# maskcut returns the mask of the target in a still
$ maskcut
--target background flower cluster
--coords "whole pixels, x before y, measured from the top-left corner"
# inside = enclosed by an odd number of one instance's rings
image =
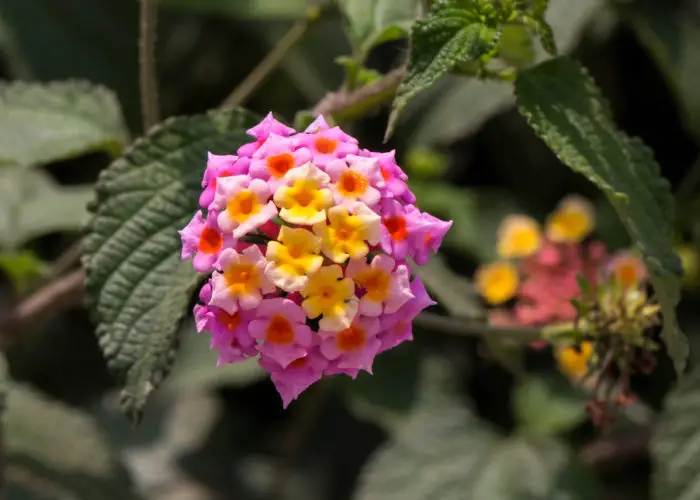
[[[625,250],[611,254],[603,242],[590,238],[595,226],[594,210],[589,201],[577,195],[570,195],[563,199],[542,225],[533,218],[523,215],[512,215],[504,219],[498,229],[497,248],[499,260],[480,266],[475,275],[476,287],[486,302],[494,307],[490,310],[489,323],[496,325],[542,326],[575,320],[577,312],[570,301],[580,296],[579,276],[592,285],[612,275],[624,288],[641,286],[647,277],[643,262],[634,252]],[[588,342],[580,346],[559,348],[556,353],[561,368],[569,375],[580,376],[586,371],[587,360],[593,348]],[[546,342],[537,342],[532,347],[545,346]]]
[[[394,152],[377,153],[359,148],[358,141],[337,127],[330,127],[321,116],[301,134],[269,116],[247,132],[256,140],[239,148],[235,156],[210,154],[202,183],[201,208],[182,231],[182,259],[191,259],[195,270],[213,275],[200,291],[200,304],[194,307],[197,330],[212,334],[211,348],[217,349],[219,366],[259,356],[259,364],[269,372],[285,406],[324,375],[345,374],[355,378],[361,369],[371,373],[374,356],[412,338],[411,320],[423,309],[433,304],[418,276],[413,275],[410,261],[424,265],[431,252],[436,252],[451,224],[419,210],[406,182],[407,177],[396,162]]]

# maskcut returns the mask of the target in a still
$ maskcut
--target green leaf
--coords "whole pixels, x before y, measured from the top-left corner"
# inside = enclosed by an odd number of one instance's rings
[[[363,470],[355,500],[418,500],[451,499],[548,500],[554,498],[565,500],[594,500],[600,497],[595,479],[574,459],[564,445],[551,438],[529,439],[517,438],[503,439],[487,428],[470,412],[453,399],[441,404],[428,404],[418,408],[407,423],[397,432],[392,441],[380,448]]]
[[[53,232],[72,231],[79,231],[88,220],[87,205],[93,196],[92,186],[60,186],[46,172],[35,169],[27,169],[15,166],[0,166],[0,247],[11,248],[18,248],[31,239]]]
[[[242,19],[291,19],[303,17],[311,1],[307,0],[163,0],[162,4],[166,7],[197,12],[203,14],[220,14]]]
[[[68,81],[45,84],[27,83],[0,83],[0,162],[28,165],[42,164],[72,158],[91,152],[104,151],[113,156],[120,155],[128,138],[120,107],[115,95],[105,88],[82,81]]]
[[[421,209],[448,220],[454,220],[453,226],[446,236],[445,245],[475,257],[482,262],[496,258],[496,229],[505,216],[519,212],[519,208],[513,198],[504,192],[489,190],[472,190],[456,187],[440,182],[421,182],[415,179],[410,181],[410,186],[417,199],[417,204]]]
[[[675,499],[691,499],[697,497],[697,485],[700,478],[700,459],[697,444],[700,440],[700,421],[697,417],[700,411],[700,368],[696,368],[668,394],[664,408],[651,440],[650,450],[653,462],[652,489],[654,500]]]
[[[649,149],[638,139],[627,136],[616,127],[609,109],[594,81],[578,63],[566,58],[557,58],[521,72],[516,81],[516,96],[519,109],[536,132],[564,164],[585,176],[594,183],[606,194],[644,258],[662,311],[664,323],[661,335],[666,344],[679,376],[684,371],[688,354],[688,342],[678,326],[674,309],[680,298],[681,263],[671,246],[673,234],[673,200],[668,182],[660,176],[659,167]]]
[[[408,142],[416,144],[450,143],[474,132],[490,117],[513,105],[512,88],[510,84],[498,81],[487,81],[455,75],[448,75],[423,94],[417,97],[402,115],[403,129],[411,129]],[[599,13],[604,2],[600,0],[558,0],[548,7],[546,17],[553,29],[557,45],[562,53],[569,53],[577,46],[583,34],[584,30]],[[508,26],[504,26],[503,36],[499,45],[502,57],[513,56],[514,48],[512,42],[508,43]],[[545,60],[549,56],[535,43],[535,62]]]
[[[124,500],[137,498],[128,475],[109,446],[105,435],[90,416],[80,410],[66,406],[22,385],[12,384],[9,389],[3,434],[5,438],[4,449],[6,456],[5,472],[11,492],[10,498],[50,498],[70,500],[112,499]]]
[[[533,374],[518,385],[514,393],[514,407],[520,432],[532,436],[550,436],[569,430],[583,422],[586,418],[585,406],[587,401],[587,397],[571,385],[569,381],[557,371],[544,374]]]
[[[241,110],[170,119],[134,144],[125,157],[114,162],[101,176],[96,187],[97,200],[92,209],[94,214],[85,243],[88,299],[91,311],[98,325],[97,334],[109,367],[123,386],[123,408],[130,417],[137,420],[148,396],[168,372],[174,358],[178,339],[175,332],[189,302],[190,294],[200,278],[188,262],[180,262],[180,242],[177,231],[186,225],[198,208],[198,199],[207,152],[229,153],[248,140],[244,131],[255,123],[255,117]]]
[[[0,268],[11,280],[15,291],[19,294],[25,293],[36,279],[45,275],[48,269],[47,264],[32,252],[27,250],[16,252],[6,252],[0,253]]]
[[[388,41],[408,36],[410,27],[417,15],[420,4],[419,0],[338,0],[339,5],[347,20],[349,37],[360,62],[362,62],[371,49],[375,46]]]
[[[638,0],[620,6],[622,17],[634,30],[639,40],[647,49],[660,68],[669,85],[680,105],[688,125],[696,134],[700,134],[700,94],[697,90],[697,76],[700,71],[700,27],[692,15],[688,12],[689,8],[682,4],[659,3],[652,0]]]
[[[429,87],[460,64],[475,62],[491,53],[496,48],[500,33],[495,22],[484,24],[484,17],[471,2],[461,2],[454,0],[447,0],[436,5],[427,19],[415,21],[411,29],[411,51],[406,74],[403,81],[397,90],[387,128],[386,137],[390,136],[399,115],[413,97]],[[468,4],[471,8],[463,8],[464,3]]]

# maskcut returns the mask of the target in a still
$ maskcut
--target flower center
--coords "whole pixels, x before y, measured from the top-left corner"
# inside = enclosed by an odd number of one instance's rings
[[[232,315],[223,310],[219,310],[216,314],[216,318],[218,322],[222,325],[229,331],[235,331],[239,326],[241,322],[241,314],[238,312]],[[234,342],[232,340],[232,345]]]
[[[391,280],[389,274],[380,270],[370,270],[362,276],[358,278],[358,281],[362,287],[366,289],[368,297],[375,301],[382,301],[387,297]]]
[[[206,254],[210,254],[218,252],[222,247],[223,242],[221,236],[218,231],[212,228],[205,227],[202,232],[200,237],[199,246],[199,251]]]
[[[290,169],[294,167],[295,163],[293,155],[289,153],[280,154],[268,157],[267,164],[268,169],[273,178],[278,179],[283,177]]]
[[[225,280],[230,291],[234,295],[247,295],[254,289],[259,287],[260,278],[256,269],[253,265],[245,263],[240,264],[234,264],[228,267],[224,272]]]
[[[406,239],[408,235],[405,218],[401,216],[393,216],[384,220],[384,225],[389,233],[391,237],[394,241],[402,241]]]
[[[362,195],[366,190],[368,186],[367,180],[357,172],[351,170],[342,174],[338,187],[341,192],[346,195]]]
[[[338,142],[337,140],[330,139],[323,137],[319,137],[315,139],[314,146],[317,152],[324,154],[331,154],[335,152],[337,148]]]
[[[294,340],[294,329],[288,320],[282,315],[277,314],[272,316],[266,330],[266,341],[273,344],[284,345],[290,345]]]
[[[618,282],[623,288],[628,288],[637,284],[638,280],[638,272],[636,266],[632,263],[627,262],[618,265],[615,270],[615,275]]]
[[[392,176],[388,169],[384,168],[385,167],[380,167],[380,172],[384,181],[389,181],[392,177]]]
[[[244,189],[235,195],[227,204],[227,209],[232,218],[238,222],[244,221],[259,211],[259,204],[255,193],[248,189]]]
[[[295,360],[291,362],[288,366],[288,367],[297,368],[301,368],[305,367],[308,363],[308,355],[303,357]]]
[[[361,347],[365,344],[366,338],[365,330],[357,325],[353,324],[348,328],[337,333],[337,344],[338,348],[346,352],[355,350]]]

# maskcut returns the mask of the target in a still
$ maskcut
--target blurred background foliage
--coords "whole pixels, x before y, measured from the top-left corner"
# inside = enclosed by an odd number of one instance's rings
[[[658,479],[647,450],[648,430],[673,380],[671,364],[664,357],[653,376],[632,381],[641,401],[628,408],[608,435],[602,437],[585,416],[585,387],[574,387],[557,369],[549,350],[525,352],[484,339],[451,336],[418,326],[415,341],[381,355],[375,363],[375,375],[316,386],[284,412],[272,385],[254,363],[218,368],[204,338],[195,335],[191,317],[181,324],[181,345],[174,371],[148,404],[142,424],[133,430],[121,412],[85,309],[76,307],[24,334],[7,352],[8,390],[4,437],[9,498],[288,499],[321,500],[402,498],[605,499],[679,498],[680,490]],[[507,213],[523,212],[541,219],[566,194],[579,193],[595,201],[598,212],[597,235],[613,249],[630,244],[609,204],[588,181],[561,166],[514,109],[511,88],[505,84],[449,76],[408,106],[389,144],[381,144],[388,113],[383,108],[348,126],[367,149],[395,149],[423,209],[455,221],[443,254],[421,273],[444,312],[484,318],[469,279],[478,264],[493,258],[496,227]],[[43,81],[85,79],[114,89],[125,115],[126,129],[100,129],[93,152],[75,159],[66,137],[66,159],[29,170],[4,166],[0,173],[0,267],[3,271],[0,318],[6,317],[20,298],[56,272],[56,259],[79,240],[93,183],[109,160],[110,140],[140,135],[138,91],[138,3],[134,0],[0,0],[0,76],[5,79]],[[700,3],[695,0],[552,0],[548,15],[561,51],[574,54],[587,66],[611,103],[618,125],[650,145],[677,195],[677,242],[695,252],[700,244],[700,156]],[[219,105],[306,11],[307,0],[162,0],[157,47],[163,116],[198,113]],[[383,73],[399,65],[406,53],[407,13],[373,9],[380,2],[341,0],[328,8],[272,75],[251,95],[245,107],[262,114],[271,110],[291,123],[298,110],[311,109],[327,92],[336,90],[355,63],[338,57],[365,59],[366,68]],[[679,310],[680,321],[696,352],[700,336],[699,296],[691,276]],[[545,57],[516,30],[505,32],[505,57],[514,64]],[[15,129],[12,120],[0,114],[0,154],[19,140],[31,141],[32,130]],[[662,434],[653,450],[700,435],[700,425]],[[691,378],[682,389],[682,397],[697,402],[700,384]],[[676,395],[677,416],[699,415]],[[107,97],[94,112],[97,121],[113,108]],[[40,150],[33,146],[31,162],[44,163]],[[376,74],[364,69],[362,78],[371,80]]]

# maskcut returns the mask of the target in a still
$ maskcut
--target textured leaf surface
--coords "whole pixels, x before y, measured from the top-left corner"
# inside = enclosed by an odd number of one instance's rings
[[[412,23],[418,13],[419,1],[415,0],[338,0],[339,5],[348,21],[348,32],[356,53],[363,57],[374,46],[387,41],[407,36]]]
[[[92,186],[60,186],[43,171],[36,169],[30,170],[14,166],[0,167],[0,245],[11,248],[20,246],[33,238],[53,232],[80,230],[88,220],[87,205],[93,196]]]
[[[516,81],[516,96],[519,108],[535,131],[564,164],[585,176],[603,190],[625,225],[635,244],[643,253],[658,300],[662,307],[664,325],[661,333],[678,373],[684,370],[688,354],[688,344],[676,321],[675,307],[680,298],[681,263],[671,246],[673,227],[673,200],[668,182],[660,176],[659,167],[649,149],[638,138],[630,138],[616,127],[608,107],[594,81],[578,63],[566,58],[557,58],[521,72]]]
[[[586,396],[574,388],[568,380],[559,373],[554,372],[545,374],[531,375],[516,388],[514,395],[514,407],[520,431],[533,436],[545,436],[552,435],[569,430],[584,421],[586,417],[585,407],[587,400]]]
[[[112,452],[102,431],[88,414],[52,400],[30,388],[12,383],[9,390],[4,428],[7,478],[10,484],[11,498],[47,498],[79,500],[104,499],[124,500],[137,498],[128,475]]]
[[[120,154],[128,138],[120,107],[115,95],[105,88],[80,81],[67,81],[47,84],[25,83],[0,83],[0,162],[13,162],[22,165],[41,164],[75,157],[89,152],[104,151],[116,157]]]
[[[169,120],[136,143],[125,157],[114,162],[100,177],[90,230],[85,242],[88,298],[91,310],[98,325],[97,334],[109,367],[124,386],[123,401],[125,411],[133,418],[138,417],[148,395],[168,372],[174,358],[177,341],[176,329],[190,298],[190,293],[199,280],[190,263],[179,261],[180,241],[177,233],[189,220],[198,208],[198,195],[207,152],[230,153],[249,138],[243,132],[255,122],[252,116],[239,110]]]
[[[689,14],[689,7],[682,4],[657,3],[652,0],[638,0],[632,3],[622,6],[623,19],[627,21],[634,30],[639,40],[647,49],[658,64],[680,104],[688,124],[696,134],[700,134],[700,94],[697,90],[697,77],[700,72],[700,26],[695,18]]]
[[[700,485],[700,421],[700,369],[695,368],[667,397],[665,407],[651,441],[651,454],[654,465],[652,479],[653,499],[658,500],[672,499],[677,500],[691,500],[698,498]]]
[[[444,402],[424,405],[415,412],[409,422],[398,431],[392,441],[380,448],[366,466],[361,477],[359,487],[354,498],[358,500],[451,500],[468,499],[472,500],[509,499],[527,500],[574,499],[579,500],[599,498],[594,480],[570,455],[568,450],[555,439],[528,440],[500,438],[453,399],[448,405]]]
[[[387,128],[387,136],[390,135],[398,116],[414,96],[429,87],[459,64],[476,61],[483,56],[489,54],[495,47],[500,34],[494,27],[484,24],[483,18],[471,2],[459,2],[455,0],[449,0],[435,5],[427,19],[415,21],[411,29],[411,50],[406,74],[396,93],[391,114]],[[463,3],[472,7],[462,8]]]
[[[411,105],[407,107],[401,120],[406,128],[413,128],[410,139],[411,143],[430,144],[455,141],[475,131],[485,120],[511,106],[514,100],[510,83],[495,81],[486,81],[455,75],[448,75],[425,93],[425,98],[418,96]],[[562,53],[568,53],[576,47],[585,29],[593,17],[599,12],[603,2],[599,0],[558,0],[550,5],[545,15],[554,32],[556,43]],[[535,44],[535,61],[542,61],[548,57],[538,44]],[[501,50],[505,49],[506,53],[511,50],[508,46],[502,47],[507,41],[505,32],[501,42]]]

